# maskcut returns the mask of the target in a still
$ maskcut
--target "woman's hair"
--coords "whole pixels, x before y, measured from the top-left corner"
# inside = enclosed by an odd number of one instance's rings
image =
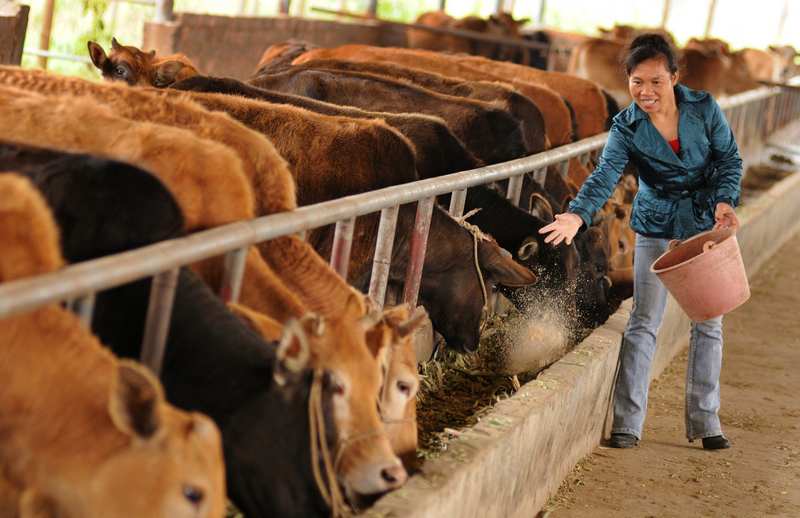
[[[670,72],[670,74],[675,74],[678,70],[676,52],[670,44],[661,34],[655,33],[645,33],[635,38],[630,44],[628,48],[629,51],[623,61],[626,71],[629,77],[634,68],[641,63],[650,59],[660,59],[664,61],[665,66]]]

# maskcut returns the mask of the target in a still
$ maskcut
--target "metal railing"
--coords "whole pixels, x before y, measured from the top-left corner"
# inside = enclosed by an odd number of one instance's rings
[[[577,157],[585,162],[591,152],[600,150],[606,142],[607,132],[587,139],[528,157],[490,166],[373,191],[227,225],[118,254],[68,266],[57,272],[7,282],[0,285],[0,319],[29,311],[49,303],[67,301],[89,326],[95,293],[154,275],[143,346],[143,361],[158,373],[168,327],[178,267],[227,253],[222,296],[224,300],[237,300],[242,280],[245,251],[249,245],[335,223],[336,229],[331,260],[333,269],[341,274],[347,271],[353,223],[356,217],[382,211],[369,293],[382,302],[384,297],[399,205],[419,201],[410,259],[402,302],[414,306],[416,302],[432,208],[437,195],[452,193],[450,212],[455,218],[462,215],[467,188],[509,179],[508,197],[517,205],[524,174],[531,174],[534,180],[542,182],[546,168],[554,164],[565,176],[569,159]],[[719,101],[739,142],[748,145],[758,142],[800,117],[800,90],[770,87],[744,93]]]

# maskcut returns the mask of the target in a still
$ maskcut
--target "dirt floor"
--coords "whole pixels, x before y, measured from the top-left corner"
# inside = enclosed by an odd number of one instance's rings
[[[800,233],[792,239],[751,278],[751,300],[724,318],[724,349],[721,379],[721,420],[724,433],[732,442],[731,450],[703,451],[701,441],[690,443],[685,439],[684,398],[686,355],[679,355],[651,386],[647,419],[643,432],[643,439],[634,449],[622,450],[600,446],[580,462],[566,478],[558,493],[539,514],[537,518],[668,517],[800,517],[800,334],[800,237]]]

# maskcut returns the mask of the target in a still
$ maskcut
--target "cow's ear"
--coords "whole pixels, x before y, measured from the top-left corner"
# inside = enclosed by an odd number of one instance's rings
[[[151,60],[155,58],[156,52],[156,51],[157,50],[153,49],[146,53]]]
[[[399,323],[397,327],[399,336],[403,338],[410,335],[422,327],[428,317],[427,311],[422,308],[421,307],[417,314],[412,318],[403,322]]]
[[[113,36],[111,40],[112,49],[115,50],[119,49],[120,45],[121,46]]]
[[[324,329],[324,322],[321,317],[309,315],[304,318],[303,323],[295,319],[291,318],[285,322],[282,335],[276,351],[276,359],[273,375],[277,383],[282,386],[288,381],[296,378],[302,370],[308,366],[310,354],[309,334],[321,333]],[[309,331],[305,328],[310,326]]]
[[[347,318],[355,320],[367,314],[367,306],[364,297],[361,293],[352,292],[348,296],[343,315]]]
[[[561,213],[564,213],[569,212],[570,204],[574,200],[574,196],[570,194],[565,197],[562,203],[561,209]]]
[[[156,69],[156,84],[153,86],[163,87],[171,84],[176,76],[184,66],[183,62],[173,60],[169,60],[159,65]]]
[[[538,280],[534,273],[523,266],[517,263],[512,259],[502,257],[493,243],[486,241],[480,241],[478,247],[479,262],[481,267],[487,270],[493,274],[501,284],[508,286],[526,286],[535,284]]]
[[[162,406],[165,401],[163,390],[160,382],[148,368],[131,360],[120,360],[110,391],[109,411],[112,421],[119,430],[130,435],[145,439],[151,438],[158,432],[162,425]]]
[[[88,47],[89,53],[93,64],[102,71],[107,59],[106,53],[100,45],[92,41],[88,41]]]
[[[530,202],[530,213],[547,223],[550,223],[554,221],[553,209],[548,201],[539,193],[535,193],[531,195]]]
[[[538,253],[539,248],[539,244],[536,238],[530,236],[525,238],[523,242],[518,251],[518,256],[520,260],[527,260],[534,256]]]
[[[62,515],[58,511],[55,501],[51,497],[44,495],[37,487],[30,487],[24,490],[19,501],[18,518],[56,518]]]

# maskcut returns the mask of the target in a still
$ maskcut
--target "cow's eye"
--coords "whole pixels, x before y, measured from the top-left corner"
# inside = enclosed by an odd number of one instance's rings
[[[126,73],[125,69],[121,67],[117,67],[115,70],[116,75],[122,77],[123,77],[127,74]]]
[[[402,381],[398,381],[397,384],[398,390],[402,393],[407,396],[410,396],[411,390],[411,386],[409,383]]]
[[[602,274],[604,274],[605,269],[603,265],[597,265],[596,268],[597,273]]]
[[[197,505],[204,499],[204,494],[202,490],[194,486],[190,485],[186,485],[183,489],[184,496],[193,504]]]

